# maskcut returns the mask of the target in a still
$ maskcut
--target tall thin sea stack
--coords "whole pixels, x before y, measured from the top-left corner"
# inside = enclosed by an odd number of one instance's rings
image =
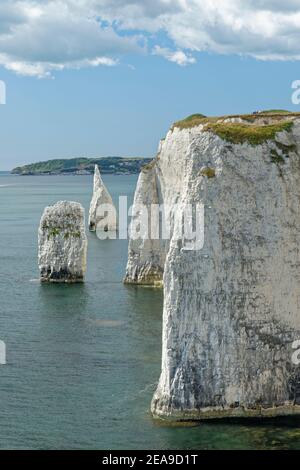
[[[70,283],[83,281],[86,269],[87,239],[85,229],[85,223],[84,208],[78,202],[61,201],[50,207],[46,207],[42,216],[40,223],[38,236],[39,262],[40,276],[42,282],[63,282]]]
[[[90,206],[89,215],[89,231],[95,231],[98,229],[105,231],[115,231],[117,228],[116,213],[114,205],[112,198],[102,180],[99,169],[98,165],[95,165],[94,178],[93,190],[93,194]],[[104,213],[107,212],[107,215]],[[110,208],[110,210],[106,210]]]

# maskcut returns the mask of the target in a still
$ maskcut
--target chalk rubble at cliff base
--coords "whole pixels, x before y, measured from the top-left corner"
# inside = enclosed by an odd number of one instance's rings
[[[87,239],[85,229],[85,219],[83,207],[78,202],[61,201],[52,206],[46,207],[42,216],[40,223],[38,237],[39,261],[40,276],[42,282],[83,282],[86,269]]]
[[[286,117],[258,116],[256,124],[241,117],[217,121],[175,125],[160,144],[158,154],[152,165],[142,170],[136,189],[135,204],[165,204],[169,206],[202,203],[204,207],[204,247],[200,250],[188,251],[182,249],[182,242],[173,237],[168,241],[130,240],[125,282],[153,284],[158,272],[163,280],[164,292],[162,370],[158,386],[152,402],[152,414],[163,418],[192,419],[250,416],[274,416],[300,413],[300,368],[292,362],[293,341],[300,338],[300,117]]]

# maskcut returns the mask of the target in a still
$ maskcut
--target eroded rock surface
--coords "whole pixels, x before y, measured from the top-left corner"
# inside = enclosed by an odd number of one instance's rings
[[[271,416],[300,413],[300,368],[292,361],[293,341],[300,337],[300,117],[258,117],[258,126],[269,126],[292,118],[293,124],[272,135],[274,128],[263,128],[266,138],[261,138],[261,129],[257,129],[252,122],[242,124],[252,126],[249,133],[241,125],[241,120],[220,120],[214,130],[208,128],[206,122],[192,127],[173,127],[161,144],[155,162],[142,171],[134,199],[149,204],[157,202],[169,204],[203,203],[205,208],[204,219],[205,241],[202,250],[188,251],[183,249],[182,242],[171,236],[170,242],[130,241],[126,280],[144,283],[152,278],[151,270],[163,272],[164,297],[162,370],[158,386],[152,402],[152,411],[156,416],[180,419],[196,419],[233,416]]]
[[[142,237],[137,239],[130,239],[129,244],[129,254],[127,267],[124,282],[130,284],[134,284],[155,285],[160,286],[162,282],[164,264],[165,260],[166,249],[161,240],[154,240],[149,237]],[[152,204],[160,204],[160,198],[155,169],[150,165],[148,169],[142,170],[138,181],[134,199],[134,210],[139,214],[139,207],[144,206],[148,208]],[[148,222],[150,228],[151,220],[151,214],[149,210],[149,215]]]
[[[39,265],[41,280],[43,282],[83,282],[86,269],[87,239],[85,229],[85,219],[83,207],[78,202],[61,201],[50,207],[46,207],[42,216],[40,223],[38,238],[39,256]]]

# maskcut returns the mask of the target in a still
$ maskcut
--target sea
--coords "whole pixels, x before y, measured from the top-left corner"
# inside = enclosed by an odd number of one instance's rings
[[[296,421],[229,422],[171,423],[153,419],[150,412],[150,402],[160,375],[163,292],[159,289],[123,285],[122,280],[125,272],[128,244],[127,240],[100,240],[92,233],[88,233],[88,266],[85,284],[72,285],[40,284],[37,262],[37,238],[39,221],[44,208],[60,200],[70,200],[82,203],[87,213],[92,193],[92,176],[16,176],[0,173],[0,340],[6,343],[6,365],[0,365],[0,449],[96,449],[107,450],[126,449],[185,450],[218,449],[300,449],[300,423]],[[117,205],[119,196],[126,196],[132,201],[137,179],[137,175],[104,175],[103,179]]]

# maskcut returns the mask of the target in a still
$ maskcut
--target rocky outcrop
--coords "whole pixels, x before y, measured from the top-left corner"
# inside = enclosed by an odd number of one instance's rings
[[[85,229],[85,220],[83,207],[78,202],[61,201],[50,207],[46,207],[42,216],[40,224],[38,237],[39,255],[39,265],[41,280],[43,282],[83,282],[86,269],[87,239]]]
[[[139,212],[138,207],[143,204],[148,208],[149,216],[148,230],[145,236],[134,240],[130,238],[129,243],[129,247],[128,260],[124,282],[130,284],[140,284],[156,286],[161,286],[163,282],[163,272],[170,241],[167,236],[164,240],[161,236],[154,240],[151,234],[151,205],[159,205],[160,206],[164,205],[165,209],[174,207],[180,199],[181,185],[185,163],[181,155],[185,152],[185,148],[188,144],[188,135],[183,135],[181,140],[176,143],[174,140],[162,140],[159,145],[158,153],[154,161],[144,167],[140,173],[134,199],[133,210],[134,214]],[[170,214],[164,214],[166,221],[170,218]],[[179,158],[173,153],[177,152]],[[169,226],[173,225],[172,219]],[[161,212],[164,212],[163,207]]]
[[[116,213],[113,201],[107,189],[102,180],[98,166],[99,165],[95,165],[94,179],[93,190],[93,194],[90,206],[89,217],[89,230],[92,231],[100,230],[107,231],[115,231],[117,228]],[[103,210],[106,206],[110,206],[111,210],[107,211]],[[105,212],[108,214],[105,217]]]
[[[165,261],[166,249],[163,243],[158,239],[153,239],[148,236],[138,238],[130,238],[129,245],[129,251],[128,262],[124,282],[130,284],[139,284],[159,286],[162,284],[163,270]],[[148,208],[153,204],[159,204],[161,199],[155,170],[153,164],[141,171],[137,185],[133,204],[134,212],[138,215],[140,206],[145,206]],[[151,227],[151,213],[149,210],[148,219],[148,227]]]
[[[297,115],[263,115],[258,116],[211,119],[194,117],[174,125],[160,146],[157,158],[140,176],[135,199],[149,205],[158,201],[167,205],[204,204],[204,247],[199,250],[184,250],[183,241],[175,237],[176,223],[173,227],[170,240],[152,243],[148,240],[130,241],[126,279],[136,282],[152,281],[152,272],[163,272],[164,296],[162,370],[158,386],[152,402],[152,411],[155,416],[178,419],[192,419],[255,416],[273,416],[300,413],[300,368],[292,360],[294,340],[300,339],[300,121]]]

